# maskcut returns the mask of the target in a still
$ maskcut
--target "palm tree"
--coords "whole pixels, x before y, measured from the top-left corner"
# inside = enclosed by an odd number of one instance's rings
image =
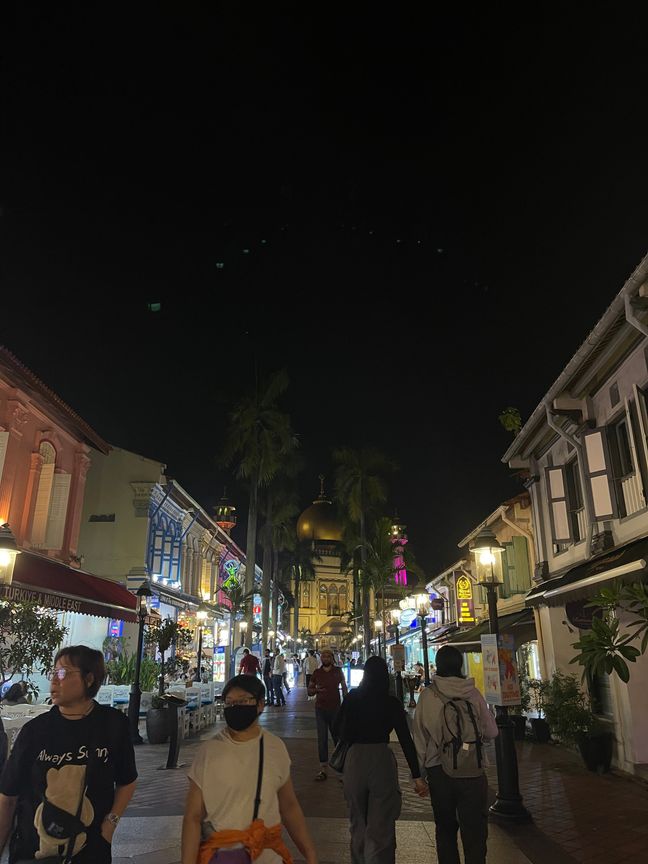
[[[372,514],[375,508],[386,501],[386,490],[384,476],[396,467],[377,448],[369,447],[358,450],[341,448],[334,451],[333,458],[336,465],[335,480],[336,493],[339,501],[346,511],[350,520],[358,525],[360,537],[362,599],[362,615],[364,631],[363,637],[364,641],[365,655],[369,654],[370,642],[369,585],[365,578],[366,562],[367,520]]]
[[[237,583],[232,583],[228,586],[222,585],[220,590],[226,597],[228,602],[225,604],[217,604],[217,609],[227,612],[229,616],[230,666],[230,678],[233,673],[234,655],[234,626],[238,616],[242,615],[245,619],[251,610],[254,593],[254,589],[250,591],[245,591],[244,587]],[[247,627],[250,633],[252,632],[250,626]]]
[[[312,581],[316,579],[316,574],[314,562],[321,562],[321,558],[314,550],[312,540],[297,540],[293,549],[290,553],[289,562],[290,573],[294,582],[294,589],[295,607],[292,631],[296,639],[299,629],[299,619],[300,585],[302,581]]]
[[[249,593],[254,590],[256,555],[258,505],[259,489],[268,485],[278,471],[281,457],[297,447],[297,439],[291,428],[288,415],[279,410],[276,403],[288,386],[288,378],[285,369],[273,375],[262,389],[256,386],[252,394],[244,397],[235,405],[231,413],[227,439],[223,452],[223,462],[227,465],[237,463],[237,475],[249,482],[250,494],[247,525],[245,590]],[[248,614],[248,631],[252,633],[251,610]]]

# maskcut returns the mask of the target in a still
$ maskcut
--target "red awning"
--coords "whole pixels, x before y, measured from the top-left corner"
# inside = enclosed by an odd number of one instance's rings
[[[137,623],[136,596],[118,583],[97,577],[43,556],[29,552],[23,552],[17,556],[12,584],[0,586],[3,599],[33,601],[42,607],[128,621],[132,623]]]

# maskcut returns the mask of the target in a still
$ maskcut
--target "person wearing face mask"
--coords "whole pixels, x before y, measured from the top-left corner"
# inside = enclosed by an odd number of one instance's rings
[[[290,758],[281,739],[259,726],[258,718],[264,709],[265,689],[259,678],[239,674],[226,683],[222,693],[226,728],[200,746],[188,775],[190,781],[182,827],[182,864],[261,864],[277,864],[291,861],[290,856],[281,838],[281,829],[283,825],[308,864],[317,864],[317,855],[290,777]]]

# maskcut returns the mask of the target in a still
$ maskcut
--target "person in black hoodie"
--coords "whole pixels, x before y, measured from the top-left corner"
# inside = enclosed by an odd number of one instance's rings
[[[346,758],[343,775],[344,790],[350,813],[351,857],[355,864],[394,864],[396,847],[395,824],[401,809],[401,798],[395,757],[389,746],[390,732],[395,730],[409,767],[417,794],[424,798],[428,793],[427,784],[422,780],[414,744],[408,728],[406,715],[403,706],[397,698],[389,694],[389,676],[386,663],[382,658],[373,655],[365,664],[362,683],[345,698],[334,722],[334,731],[339,738],[350,745]]]

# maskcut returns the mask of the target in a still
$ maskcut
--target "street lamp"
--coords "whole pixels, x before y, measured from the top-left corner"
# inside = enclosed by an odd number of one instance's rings
[[[9,523],[5,523],[0,526],[0,584],[11,585],[16,558],[20,551],[17,546],[15,538],[8,524]]]
[[[424,672],[424,686],[430,686],[429,660],[428,655],[427,632],[427,617],[430,611],[430,600],[428,594],[418,594],[416,597],[417,608],[421,623],[421,629],[423,656]]]
[[[197,625],[199,632],[198,650],[196,671],[194,675],[194,682],[201,682],[202,652],[203,630],[203,625],[209,614],[209,610],[203,601],[198,607],[196,613]]]
[[[389,612],[391,620],[390,631],[395,637],[396,646],[400,644],[400,639],[399,628],[401,609],[395,608]],[[396,672],[396,688],[397,696],[402,703],[404,698],[403,683],[400,668]],[[400,655],[399,657],[399,664],[400,662]]]
[[[382,620],[378,618],[374,622],[374,628],[377,636],[378,644],[378,656],[382,656],[381,647],[381,633],[383,624]]]
[[[519,777],[514,735],[515,726],[508,714],[507,706],[496,706],[496,720],[499,733],[495,741],[498,784],[496,799],[489,809],[493,815],[519,822],[531,820],[531,816],[522,803],[523,800],[519,790]],[[498,577],[501,570],[501,555],[504,548],[499,542],[491,529],[484,527],[473,540],[471,548],[475,558],[477,580],[487,591],[490,633],[499,638],[499,625],[497,607],[497,588],[502,583]]]
[[[143,739],[139,733],[139,717],[141,701],[141,690],[140,681],[145,623],[150,613],[151,598],[153,594],[147,581],[142,583],[136,592],[137,602],[138,628],[138,640],[136,657],[135,678],[131,688],[128,709],[128,716],[130,727],[131,740],[134,745],[143,743]]]
[[[245,641],[248,625],[247,621],[242,620],[240,623],[240,630],[241,638],[240,645],[243,646],[245,645]]]

